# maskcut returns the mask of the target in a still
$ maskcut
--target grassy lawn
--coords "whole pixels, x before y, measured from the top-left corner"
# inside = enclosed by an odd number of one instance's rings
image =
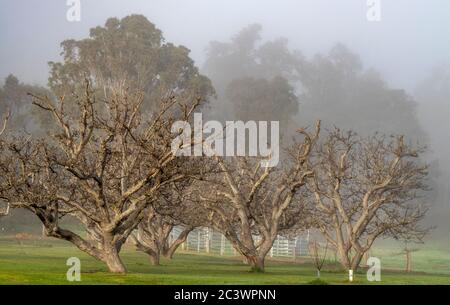
[[[67,271],[66,260],[70,257],[75,256],[80,258],[82,265],[82,284],[307,284],[314,280],[316,272],[309,259],[305,258],[294,263],[290,260],[268,260],[266,270],[263,274],[249,272],[249,267],[243,264],[238,257],[224,257],[191,253],[177,253],[172,261],[163,260],[161,266],[151,266],[145,255],[130,248],[124,248],[122,257],[128,269],[129,273],[125,275],[113,275],[109,273],[103,264],[84,254],[68,243],[48,239],[42,240],[28,240],[21,243],[13,239],[0,238],[0,284],[70,284],[66,279],[65,275]],[[380,257],[382,262],[382,284],[450,284],[450,247],[439,248],[430,244],[429,248],[425,248],[413,254],[413,268],[418,271],[408,274],[401,271],[404,263],[403,256],[395,254],[399,251],[394,247],[385,246],[376,248],[373,255]],[[340,270],[338,265],[331,261],[322,270],[322,280],[332,284],[347,284],[345,271]],[[355,284],[370,284],[366,279],[365,272],[356,273]]]

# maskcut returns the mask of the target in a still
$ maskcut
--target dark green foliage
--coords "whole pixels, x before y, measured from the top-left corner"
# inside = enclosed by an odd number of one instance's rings
[[[116,18],[109,18],[103,27],[99,26],[91,29],[89,38],[78,40],[66,40],[61,44],[62,49],[63,62],[50,62],[51,73],[49,79],[49,86],[58,96],[71,91],[84,83],[84,78],[90,78],[97,87],[99,96],[101,95],[103,84],[126,81],[127,85],[133,89],[142,90],[145,94],[145,104],[147,108],[153,106],[165,96],[173,94],[187,98],[197,98],[208,99],[215,93],[208,78],[200,74],[193,61],[189,56],[190,50],[183,46],[177,46],[165,41],[161,31],[142,15],[130,15],[120,20]]]

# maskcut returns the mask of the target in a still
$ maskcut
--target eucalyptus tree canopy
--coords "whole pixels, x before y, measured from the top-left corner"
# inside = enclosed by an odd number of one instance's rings
[[[214,41],[210,43],[204,70],[213,83],[218,95],[218,99],[212,113],[215,118],[225,120],[229,119],[279,121],[283,134],[292,134],[293,120],[298,111],[298,99],[294,84],[298,80],[297,69],[301,64],[302,60],[301,54],[297,52],[291,52],[288,48],[287,39],[281,38],[265,42],[261,42],[261,25],[253,24],[243,29],[228,42],[220,42]]]
[[[354,130],[361,134],[369,135],[376,131],[389,134],[403,134],[422,143],[428,143],[427,136],[419,121],[417,114],[417,102],[404,90],[391,87],[376,70],[365,68],[359,56],[342,44],[337,44],[324,54],[319,53],[311,57],[304,56],[301,51],[290,49],[287,39],[281,38],[263,42],[261,35],[262,27],[258,25],[250,25],[239,32],[228,42],[210,42],[204,70],[213,83],[219,96],[218,112],[241,117],[246,113],[236,113],[236,109],[252,112],[254,116],[268,109],[277,109],[272,116],[282,121],[296,121],[303,125],[311,125],[318,119],[322,120],[324,128],[337,127]],[[275,98],[270,108],[266,107],[267,96],[260,98],[267,93],[267,88],[252,86],[258,83],[263,84],[262,79],[268,81],[281,76],[290,84],[290,90],[285,85],[284,97],[289,92],[297,98],[298,107],[292,108],[292,99]],[[282,117],[280,113],[288,113]],[[278,93],[282,93],[281,88]]]
[[[214,94],[214,90],[208,78],[200,74],[193,61],[189,56],[190,50],[183,46],[176,46],[170,42],[166,42],[161,31],[143,15],[130,15],[122,19],[112,18],[108,19],[103,27],[99,26],[91,29],[88,38],[77,40],[71,39],[61,42],[63,62],[50,62],[51,73],[49,79],[49,85],[56,95],[62,95],[75,89],[83,90],[85,88],[78,88],[86,77],[90,78],[93,85],[101,92],[103,85],[108,83],[126,80],[131,90],[136,89],[145,93],[144,108],[153,106],[160,101],[162,95],[171,94],[176,94],[177,96],[208,98]]]
[[[427,136],[419,121],[417,114],[417,104],[405,90],[391,88],[378,72],[372,69],[364,69],[361,59],[342,44],[336,44],[326,55],[320,54],[316,55],[303,65],[299,74],[301,86],[300,103],[301,107],[300,116],[301,121],[313,121],[317,118],[323,120],[325,127],[337,126],[344,129],[352,129],[360,134],[369,135],[376,131],[388,134],[402,134],[411,139],[418,140],[422,143],[427,143]]]

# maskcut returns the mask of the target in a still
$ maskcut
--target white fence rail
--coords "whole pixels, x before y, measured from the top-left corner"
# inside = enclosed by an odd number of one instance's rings
[[[230,242],[220,233],[209,228],[197,228],[190,233],[185,243],[181,244],[183,250],[231,256],[238,254],[232,246]],[[300,235],[295,238],[291,239],[282,236],[278,236],[274,243],[274,244],[268,255],[271,257],[288,257],[293,258],[308,255],[309,233],[304,234],[306,235]],[[171,235],[171,239],[174,239],[181,233],[182,229],[176,226],[172,231]]]

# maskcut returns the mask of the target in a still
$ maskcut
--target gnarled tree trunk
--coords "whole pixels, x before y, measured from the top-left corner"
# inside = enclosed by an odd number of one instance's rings
[[[180,234],[177,238],[177,239],[173,241],[171,245],[170,246],[166,237],[166,240],[165,245],[162,250],[162,254],[163,254],[165,258],[172,259],[174,254],[180,245],[184,243],[186,241],[189,234],[194,228],[195,227],[186,227]]]
[[[364,253],[358,252],[353,256],[351,263],[351,270],[356,271],[359,267],[363,257],[364,257]]]
[[[119,248],[118,250],[116,246],[112,246],[107,248],[102,256],[102,260],[104,261],[108,268],[110,272],[115,273],[126,273],[126,268],[121,259],[119,255]]]
[[[169,240],[171,232],[174,226],[170,222],[166,222],[162,216],[153,213],[148,217],[147,221],[144,221],[138,225],[137,233],[130,236],[131,241],[133,242],[138,250],[148,254],[153,265],[159,265],[161,255],[171,260],[175,252],[182,243],[185,242],[189,234],[195,227],[190,226],[186,227],[177,238],[170,244]]]
[[[155,251],[151,249],[146,249],[145,253],[149,255],[149,257],[151,264],[155,266],[159,266],[160,264],[160,251]]]
[[[247,257],[248,261],[249,262],[253,272],[264,272],[265,270],[265,256],[254,256],[250,257]]]
[[[96,242],[97,246],[92,242],[84,239],[75,233],[61,228],[54,223],[49,221],[49,215],[42,216],[44,215],[42,213],[38,213],[44,225],[46,235],[52,237],[68,241],[74,244],[77,248],[98,260],[104,262],[107,266],[110,272],[117,273],[126,273],[126,268],[119,255],[122,243],[119,241],[114,241],[113,236],[110,234],[97,235]]]

